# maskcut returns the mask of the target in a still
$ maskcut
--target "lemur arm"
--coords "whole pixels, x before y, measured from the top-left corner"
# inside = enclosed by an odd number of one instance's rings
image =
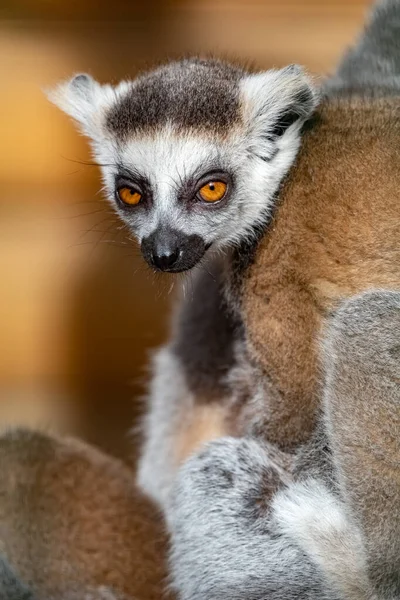
[[[367,554],[370,577],[386,598],[399,596],[400,592],[400,319],[400,292],[372,292],[363,295],[345,305],[334,322],[327,348],[328,358],[332,363],[327,382],[325,396],[327,427],[330,435],[336,473],[341,493],[349,508],[351,515],[362,531]]]

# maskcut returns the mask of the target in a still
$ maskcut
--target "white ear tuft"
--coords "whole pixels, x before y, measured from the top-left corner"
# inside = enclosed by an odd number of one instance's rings
[[[244,117],[248,130],[250,149],[259,148],[282,137],[290,127],[296,123],[298,128],[311,115],[316,106],[318,99],[318,95],[309,78],[299,65],[291,65],[280,70],[274,70],[253,74],[244,78],[241,83],[241,92],[243,101]]]
[[[58,85],[55,89],[46,92],[50,101],[56,105],[62,110],[76,120],[85,134],[93,138],[97,138],[101,129],[101,117],[103,109],[115,98],[111,86],[105,85],[101,85],[90,76],[86,74],[79,74],[71,79]]]

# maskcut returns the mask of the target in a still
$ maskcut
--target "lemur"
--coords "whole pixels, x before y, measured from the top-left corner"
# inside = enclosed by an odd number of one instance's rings
[[[51,99],[76,120],[83,131],[91,138],[95,156],[102,168],[105,187],[112,204],[138,241],[144,258],[153,269],[177,273],[194,268],[209,251],[213,252],[252,238],[268,217],[279,185],[295,158],[300,142],[300,128],[315,107],[316,96],[310,81],[298,65],[262,73],[251,73],[239,67],[218,60],[193,58],[167,64],[130,82],[125,81],[114,87],[99,84],[88,75],[80,74],[50,94]]]
[[[106,186],[119,213],[138,238],[145,260],[156,269],[173,272],[197,268],[193,301],[184,302],[177,314],[170,343],[156,356],[145,442],[138,478],[141,487],[163,506],[172,532],[172,570],[175,588],[183,599],[212,598],[374,598],[377,592],[387,599],[399,595],[397,524],[389,531],[391,503],[365,507],[364,492],[371,487],[374,500],[382,499],[372,472],[359,479],[348,470],[348,458],[340,453],[341,422],[334,420],[335,392],[329,400],[329,368],[326,377],[326,409],[319,428],[304,447],[316,422],[315,398],[311,393],[304,415],[289,406],[278,428],[270,407],[273,394],[285,404],[283,392],[276,388],[277,374],[254,363],[254,331],[250,331],[235,291],[238,273],[249,266],[267,237],[271,240],[288,205],[287,197],[297,174],[289,175],[280,207],[276,194],[300,147],[300,131],[315,108],[317,96],[306,77],[295,67],[264,74],[251,74],[223,63],[194,60],[175,63],[118,87],[101,86],[85,75],[79,75],[52,95],[55,102],[76,119],[93,141],[95,154],[102,166]],[[354,95],[387,100],[381,118],[386,128],[394,111],[389,99],[398,95],[400,4],[395,0],[379,3],[364,36],[323,91],[333,104],[322,108],[310,124],[310,140],[331,116],[336,98]],[[331,281],[319,283],[312,301],[322,309],[319,321],[325,320],[337,299],[358,291],[352,272],[341,289]],[[387,311],[396,313],[398,299],[389,295],[370,299],[372,319],[376,324]],[[301,364],[314,386],[316,362],[305,363],[301,354],[289,366],[297,379]],[[365,379],[373,386],[387,390],[390,407],[384,414],[396,422],[398,397],[386,385]],[[245,435],[237,440],[227,436],[202,450],[179,469],[179,465],[205,441],[228,434]],[[280,320],[273,321],[270,340],[260,339],[258,351],[279,338]],[[299,322],[312,341],[318,328],[312,323]],[[344,374],[357,389],[360,373],[350,376],[343,364]],[[290,268],[276,284],[290,287]],[[382,509],[377,530],[371,516],[378,507]],[[370,377],[375,376],[377,355],[368,364]],[[311,163],[307,170],[311,189],[316,172]],[[215,258],[215,252],[225,250],[229,260]],[[388,269],[380,281],[396,281]],[[313,528],[309,520],[319,512],[321,517]],[[363,207],[363,216],[369,225],[369,207]],[[207,271],[201,271],[201,261],[210,259]],[[302,305],[302,295],[293,294],[293,302]],[[349,248],[359,234],[345,238]],[[307,479],[304,483],[301,465],[306,464]],[[386,540],[378,536],[382,528],[389,534]],[[379,281],[380,272],[364,281]],[[334,155],[336,165],[347,157]],[[318,470],[318,456],[322,457],[323,469]],[[307,306],[309,289],[303,284]],[[300,269],[295,257],[293,272]],[[296,238],[296,230],[284,232]],[[349,456],[354,451],[347,439]],[[368,231],[375,243],[375,230]],[[391,341],[389,356],[396,349]],[[372,258],[364,252],[365,264]],[[354,223],[351,211],[345,216]],[[392,494],[398,499],[397,484]],[[278,342],[283,349],[288,340]]]
[[[250,73],[241,68],[217,60],[193,58],[172,63],[116,87],[98,84],[87,75],[78,75],[52,92],[49,97],[77,121],[84,132],[91,137],[94,154],[102,169],[105,186],[113,206],[138,240],[144,258],[153,269],[177,273],[192,269],[195,299],[183,302],[177,312],[176,329],[169,346],[159,353],[151,393],[155,408],[149,416],[147,446],[144,450],[140,477],[141,485],[159,501],[170,477],[167,457],[173,450],[165,447],[165,453],[159,453],[159,436],[151,433],[153,426],[165,426],[172,432],[174,416],[160,414],[165,411],[186,411],[185,400],[181,403],[177,396],[199,395],[220,397],[226,387],[224,380],[233,359],[235,337],[242,338],[240,318],[229,310],[222,287],[223,251],[253,244],[270,218],[279,185],[295,159],[301,141],[301,128],[316,106],[317,95],[310,80],[298,66],[258,73]],[[151,488],[157,463],[157,491]],[[165,429],[163,437],[165,443],[169,434]]]

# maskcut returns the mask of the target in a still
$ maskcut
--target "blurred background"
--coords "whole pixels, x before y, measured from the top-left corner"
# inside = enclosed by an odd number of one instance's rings
[[[157,62],[185,54],[210,52],[252,61],[261,69],[295,62],[303,64],[314,74],[325,74],[332,70],[342,51],[351,43],[362,23],[369,0],[17,0],[0,0],[0,411],[0,426],[9,423],[41,425],[82,436],[118,456],[130,458],[129,429],[140,413],[150,351],[162,342],[168,331],[171,281],[146,270],[136,249],[124,237],[101,195],[98,168],[84,164],[91,160],[87,144],[68,119],[46,100],[42,90],[78,71],[87,71],[104,83],[130,77]]]

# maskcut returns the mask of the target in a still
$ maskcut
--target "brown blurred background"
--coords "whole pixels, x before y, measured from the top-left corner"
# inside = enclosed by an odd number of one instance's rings
[[[87,71],[103,82],[132,76],[156,62],[184,54],[210,52],[252,61],[262,68],[299,62],[318,75],[331,71],[344,48],[351,42],[360,27],[368,0],[104,0],[0,0],[0,372],[0,423],[38,424],[81,435],[120,456],[129,456],[129,429],[140,408],[149,353],[167,334],[170,281],[150,274],[134,247],[125,241],[99,192],[100,182],[97,168],[83,164],[90,159],[87,142],[77,134],[71,122],[46,100],[42,90],[78,71]]]

